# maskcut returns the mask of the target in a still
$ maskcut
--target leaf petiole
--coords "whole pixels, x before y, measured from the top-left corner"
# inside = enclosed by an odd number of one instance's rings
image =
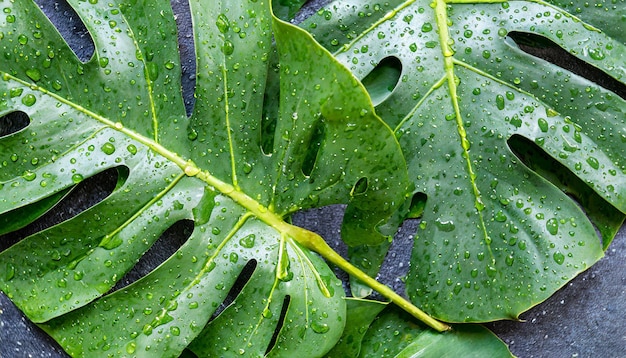
[[[377,281],[353,265],[341,256],[328,245],[322,237],[308,230],[282,222],[281,226],[283,226],[280,231],[284,230],[299,243],[316,252],[330,262],[336,265],[347,273],[357,278],[370,287],[413,316],[438,332],[442,332],[450,330],[450,326],[433,318],[415,306],[405,298],[399,295],[389,287]]]

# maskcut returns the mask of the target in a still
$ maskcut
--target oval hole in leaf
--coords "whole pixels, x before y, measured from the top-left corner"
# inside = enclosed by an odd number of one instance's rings
[[[68,4],[66,0],[53,1],[43,0],[34,0],[43,11],[78,58],[84,63],[88,61],[93,56],[95,49],[94,43],[85,25],[72,7]]]
[[[118,187],[120,187],[128,176],[129,170],[126,166],[121,166],[108,169],[84,180],[69,190],[69,194],[65,195],[60,202],[49,199],[50,207],[46,208],[38,208],[42,214],[37,220],[26,226],[18,230],[10,232],[0,236],[0,251],[4,250],[26,237],[72,218],[84,211],[96,205],[104,200]],[[8,217],[14,215],[16,211],[22,209],[16,209],[1,216]],[[39,202],[31,205],[39,205],[43,202]],[[47,210],[53,207],[53,210]],[[28,208],[33,206],[25,206]]]
[[[425,193],[418,192],[413,195],[410,206],[409,211],[406,217],[410,219],[415,219],[421,217],[424,211],[426,203],[427,197]]]
[[[30,119],[28,115],[24,112],[20,111],[15,111],[0,117],[0,138],[11,135],[24,129],[30,124]]]
[[[507,34],[507,39],[510,43],[511,39],[519,49],[535,57],[542,59],[569,71],[586,79],[608,90],[613,92],[622,98],[626,100],[626,85],[615,79],[596,67],[576,57],[546,37],[531,33],[513,31]]]
[[[309,144],[306,152],[302,167],[302,171],[304,175],[308,177],[312,172],[316,162],[321,146],[325,133],[325,126],[323,120],[317,121]]]
[[[233,285],[230,289],[226,297],[214,313],[209,321],[210,322],[216,318],[221,313],[231,304],[234,302],[237,297],[241,292],[246,284],[252,276],[256,268],[257,264],[256,260],[253,259],[248,261],[241,271]]]
[[[194,222],[191,220],[179,220],[162,233],[159,238],[141,258],[135,265],[109,292],[116,291],[127,286],[145,276],[169,258],[175,254],[178,249],[185,244],[192,234],[194,227]]]
[[[281,330],[284,325],[286,316],[290,301],[290,295],[285,296],[276,328],[266,350],[266,356],[273,349],[276,344],[279,335]]]
[[[356,182],[351,191],[351,196],[356,196],[364,194],[367,190],[368,186],[368,180],[366,177],[362,177]]]
[[[280,101],[279,69],[277,65],[276,53],[272,52],[270,60],[272,64],[268,71],[268,77],[266,81],[266,90],[264,94],[260,132],[261,147],[263,152],[267,155],[273,153],[274,142],[277,120],[279,117],[279,108],[278,104]]]
[[[372,71],[368,75],[363,78],[362,82],[369,94],[374,105],[374,107],[385,101],[392,93],[399,81],[402,71],[402,62],[396,57],[387,57],[380,61]]]

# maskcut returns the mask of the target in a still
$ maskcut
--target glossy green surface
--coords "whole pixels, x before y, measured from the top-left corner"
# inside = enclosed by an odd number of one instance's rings
[[[416,234],[406,292],[416,305],[446,322],[475,322],[517,318],[520,313],[542,301],[599,259],[621,225],[626,211],[626,163],[623,154],[626,150],[626,102],[619,95],[572,72],[521,50],[525,38],[532,45],[552,42],[624,88],[626,48],[623,41],[622,0],[591,9],[589,4],[568,4],[564,10],[542,2],[518,1],[391,1],[383,3],[367,1],[335,1],[301,25],[368,85],[378,114],[393,127],[403,149],[414,187],[412,203],[400,217],[421,213],[421,222]],[[401,71],[395,84],[387,78],[377,80],[379,72]],[[594,16],[598,11],[609,12],[610,16]],[[597,237],[594,224],[602,234],[602,243]],[[576,15],[586,16],[590,23],[582,22]],[[377,262],[372,256],[366,262]]]
[[[321,356],[337,342],[345,325],[345,305],[342,285],[323,260],[306,248],[320,237],[287,224],[289,215],[299,210],[337,203],[349,204],[344,225],[346,241],[358,244],[379,242],[385,238],[377,229],[406,197],[407,177],[405,162],[393,131],[375,115],[366,91],[354,77],[304,31],[273,18],[268,2],[191,1],[197,57],[196,101],[192,116],[187,118],[180,92],[180,66],[176,40],[176,28],[169,1],[70,1],[95,42],[95,53],[89,61],[82,63],[32,1],[6,3],[1,16],[0,115],[22,110],[31,119],[27,127],[0,138],[0,221],[13,225],[0,231],[12,231],[40,216],[74,185],[111,167],[122,173],[116,189],[104,200],[66,221],[28,237],[0,254],[0,287],[21,310],[75,356],[141,355],[177,356],[197,337],[201,337],[190,348],[198,354],[217,356],[227,348],[232,354],[290,356],[296,351]],[[183,220],[193,222],[193,233],[182,247],[144,278],[116,291],[111,291],[166,229]],[[208,323],[246,266],[252,269],[251,278],[232,304]],[[266,95],[268,73],[279,92]]]

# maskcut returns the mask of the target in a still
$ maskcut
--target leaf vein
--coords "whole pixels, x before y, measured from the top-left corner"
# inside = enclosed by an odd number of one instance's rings
[[[332,55],[336,57],[339,54],[347,51],[357,42],[370,32],[384,23],[395,17],[400,11],[414,3],[417,0],[408,0],[388,12],[381,18],[376,21],[372,25],[355,37],[349,42],[345,44],[337,51]]]
[[[153,82],[150,76],[148,68],[148,64],[146,61],[146,57],[140,47],[133,30],[126,18],[126,17],[122,11],[121,16],[123,20],[128,26],[128,31],[129,35],[133,42],[138,53],[141,53],[140,60],[142,62],[144,70],[144,76],[146,81],[152,122],[154,139],[153,140],[157,143],[159,143],[158,134],[159,129],[154,97],[153,90]]]

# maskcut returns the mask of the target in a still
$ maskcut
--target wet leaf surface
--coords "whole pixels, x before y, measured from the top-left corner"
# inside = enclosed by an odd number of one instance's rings
[[[609,29],[621,26],[621,19],[611,16],[592,22],[593,12],[582,10],[590,24],[565,11],[576,6],[567,5],[565,10],[543,3],[521,1],[501,2],[447,2],[393,1],[382,4],[372,2],[336,1],[301,25],[367,84],[379,115],[393,127],[402,147],[414,186],[413,198],[398,221],[422,212],[407,280],[407,293],[413,302],[444,321],[471,322],[516,318],[519,314],[547,298],[570,279],[599,260],[625,218],[624,141],[626,103],[622,97],[625,74],[623,64],[626,51],[622,38]],[[586,65],[600,70],[613,85],[610,89],[521,49],[549,44],[562,48]],[[384,82],[377,73],[399,70],[399,82]],[[374,254],[366,260],[374,263],[379,252]],[[601,241],[597,237],[594,225],[601,231]]]
[[[299,351],[322,356],[339,338],[345,325],[345,303],[341,283],[321,258],[306,248],[316,235],[288,224],[290,215],[300,210],[338,203],[349,205],[344,226],[346,241],[374,244],[384,239],[377,229],[404,199],[407,182],[406,166],[397,141],[389,127],[376,116],[363,86],[306,33],[271,16],[269,4],[262,1],[239,3],[191,1],[197,67],[194,109],[188,118],[181,94],[181,66],[177,49],[175,23],[169,1],[139,2],[70,1],[94,42],[94,53],[89,59],[79,59],[34,2],[7,3],[2,14],[2,44],[0,116],[20,111],[29,119],[23,125],[3,130],[0,139],[0,221],[12,223],[1,232],[11,232],[40,217],[76,185],[107,170],[119,173],[114,189],[95,204],[57,224],[29,235],[0,254],[3,270],[0,287],[15,304],[72,355],[180,355],[187,346],[195,353],[213,356],[227,348],[233,354],[287,356]],[[160,265],[135,282],[117,285],[165,231],[188,230],[188,239]],[[277,96],[265,96],[267,89],[278,89]],[[287,6],[292,11],[299,6],[294,3]]]

